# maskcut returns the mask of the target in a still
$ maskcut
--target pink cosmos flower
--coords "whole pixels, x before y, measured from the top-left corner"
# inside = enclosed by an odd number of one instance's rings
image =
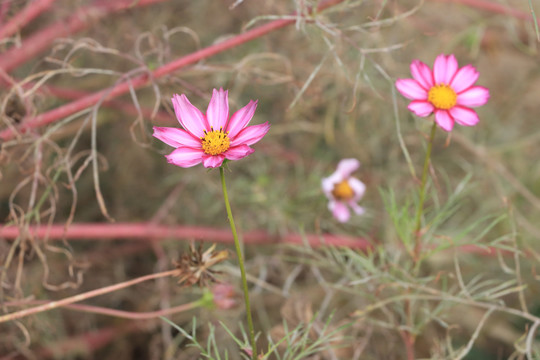
[[[363,197],[366,186],[360,181],[350,175],[360,167],[360,161],[352,159],[344,159],[340,161],[335,172],[330,176],[322,180],[322,188],[329,201],[328,207],[338,221],[345,222],[349,220],[350,216],[350,212],[348,206],[352,208],[355,213],[360,215],[364,213],[364,209],[356,203]]]
[[[396,80],[396,86],[400,93],[407,98],[413,100],[407,108],[412,112],[421,117],[425,117],[434,112],[436,122],[443,130],[450,132],[453,128],[455,122],[464,126],[475,126],[479,121],[477,113],[470,107],[477,107],[486,104],[490,96],[487,88],[479,86],[473,86],[480,75],[473,66],[468,65],[458,69],[458,63],[454,55],[446,56],[442,54],[435,59],[433,71],[425,64],[418,60],[414,60],[410,66],[413,79],[400,79]]]
[[[157,138],[176,149],[166,156],[168,162],[181,167],[192,167],[202,162],[206,168],[213,168],[220,167],[225,159],[232,160],[238,160],[254,152],[250,146],[260,140],[268,131],[270,126],[267,122],[258,125],[248,126],[254,114],[258,101],[252,101],[229,117],[228,92],[221,88],[218,90],[214,89],[213,94],[207,109],[206,115],[202,114],[196,107],[192,105],[184,94],[180,95],[175,94],[172,100],[177,119],[184,129],[165,127],[153,127],[154,131],[153,136]]]

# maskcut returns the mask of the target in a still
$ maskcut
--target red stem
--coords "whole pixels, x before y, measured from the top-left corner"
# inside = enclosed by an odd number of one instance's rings
[[[140,0],[136,1],[130,0],[117,0],[108,2],[101,2],[95,5],[81,8],[68,18],[56,22],[55,24],[37,32],[23,41],[22,46],[11,49],[0,56],[0,69],[7,73],[13,70],[33,58],[38,54],[48,49],[53,42],[57,39],[71,35],[84,29],[106,16],[112,13],[122,11],[135,6],[144,6],[165,1],[167,0]]]
[[[149,223],[129,223],[97,224],[88,223],[84,224],[72,224],[66,229],[64,225],[39,226],[30,228],[30,233],[33,237],[53,239],[90,240],[125,239],[145,241],[152,238],[161,239],[171,238],[184,239],[195,239],[202,241],[224,243],[233,243],[233,238],[229,229],[219,229],[191,226],[166,226]],[[244,244],[276,244],[280,243],[297,244],[307,243],[312,246],[328,245],[349,247],[364,250],[371,248],[371,244],[367,239],[326,234],[322,235],[308,234],[304,235],[290,234],[280,238],[269,234],[263,231],[253,231],[243,234]],[[19,227],[9,226],[0,226],[0,238],[15,239],[20,235]]]
[[[406,351],[406,359],[409,360],[414,360],[416,359],[415,355],[414,344],[414,338],[412,334],[407,331],[404,330],[399,332],[402,338]]]
[[[36,90],[39,92],[46,95],[52,95],[58,98],[66,100],[76,100],[90,95],[91,93],[81,90],[64,88],[51,85],[43,85]],[[175,123],[174,116],[164,111],[157,111],[154,115],[152,110],[148,108],[140,107],[140,111],[143,116],[147,118],[151,118],[159,123]],[[118,100],[110,100],[102,103],[102,106],[117,109],[134,116],[138,116],[139,112],[134,104]],[[37,84],[34,82],[27,82],[22,85],[22,89],[31,89]],[[8,76],[3,79],[12,86],[18,84],[16,80]]]
[[[136,89],[146,85],[150,82],[150,78],[156,79],[169,74],[181,68],[240,45],[244,43],[262,36],[273,31],[295,23],[296,19],[282,19],[272,21],[217,44],[212,45],[190,54],[164,65],[151,73],[151,78],[148,73],[120,83],[109,89],[106,89],[41,114],[37,116],[24,119],[22,125],[17,128],[19,132],[24,133],[32,129],[43,126],[73,114],[96,104],[102,100],[109,100],[120,95],[127,93],[131,87]],[[326,8],[342,2],[344,0],[328,0],[320,3],[317,12]],[[10,129],[5,129],[0,134],[0,140],[11,140],[16,134]]]
[[[11,18],[7,24],[0,28],[0,39],[10,36],[17,32],[31,21],[49,8],[55,0],[37,0],[31,2],[21,11],[17,14]]]
[[[443,2],[460,3],[464,5],[495,13],[506,15],[509,15],[516,18],[525,20],[529,20],[533,21],[532,17],[529,13],[513,8],[491,1],[481,0],[437,0],[435,1]]]
[[[66,229],[64,225],[47,225],[31,227],[29,235],[39,239],[56,240],[60,239],[81,240],[98,240],[121,239],[143,241],[151,239],[165,239],[169,238],[182,239],[195,239],[199,241],[232,244],[234,240],[229,229],[222,229],[192,226],[171,226],[157,225],[153,223],[81,223],[72,224]],[[296,244],[302,244],[306,243],[314,247],[326,245],[348,247],[363,250],[370,250],[373,246],[373,242],[363,238],[339,235],[327,234],[318,235],[314,234],[291,234],[280,237],[271,235],[264,231],[251,231],[243,234],[244,243],[249,245]],[[507,255],[513,255],[513,252],[498,250],[492,247],[482,247],[471,244],[455,246],[458,252],[466,254],[476,254],[484,256],[497,256],[497,252]],[[13,226],[0,226],[0,238],[11,240],[20,236],[20,228]]]
[[[43,85],[39,90],[44,93],[48,93],[62,99],[71,100],[75,100],[83,98],[90,95],[90,93],[82,90],[70,89],[47,85]],[[132,103],[116,100],[110,100],[102,103],[103,106],[120,110],[128,114],[135,116],[139,115],[137,108]],[[153,120],[160,123],[175,123],[175,117],[165,111],[157,111],[153,117]],[[154,111],[148,108],[141,107],[140,109],[143,116],[147,118],[151,118]],[[33,86],[33,83],[28,84]]]
[[[11,3],[8,1],[4,1],[0,3],[0,23],[1,25],[4,21],[4,18],[9,10]]]

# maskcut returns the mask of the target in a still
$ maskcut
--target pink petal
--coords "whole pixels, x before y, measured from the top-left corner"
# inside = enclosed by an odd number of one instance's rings
[[[228,91],[224,91],[221,87],[220,90],[213,89],[213,94],[211,100],[207,109],[207,120],[210,127],[215,130],[219,130],[222,128],[224,129],[229,116]]]
[[[347,178],[360,167],[360,163],[357,159],[351,158],[347,158],[349,159],[343,159],[338,163],[336,172],[340,174],[342,178]]]
[[[270,127],[267,121],[266,123],[246,127],[238,133],[236,137],[231,137],[229,133],[231,139],[230,146],[237,146],[243,144],[247,145],[251,145],[261,140],[268,131]]]
[[[453,128],[454,124],[454,120],[446,110],[441,110],[437,109],[436,111],[435,109],[435,120],[440,127],[444,130],[448,132],[450,132]]]
[[[410,66],[411,73],[414,79],[426,90],[428,90],[434,85],[432,72],[428,66],[422,62],[418,60],[413,60]]]
[[[242,129],[246,127],[253,117],[257,106],[257,101],[253,101],[251,100],[248,104],[233,114],[228,123],[226,131],[229,131],[229,138],[234,138]]]
[[[434,106],[430,103],[426,101],[413,101],[408,105],[408,109],[412,112],[418,116],[423,117],[427,116],[433,112],[434,110]]]
[[[206,120],[204,116],[196,107],[192,105],[184,94],[180,95],[175,94],[172,100],[176,116],[182,126],[189,132],[195,136],[200,138],[204,136],[204,130],[207,130],[209,128],[207,124]]]
[[[452,80],[454,77],[458,69],[458,63],[456,57],[452,54],[447,57],[447,64],[446,75],[444,79],[444,83],[448,85],[449,85]]]
[[[428,93],[416,80],[412,79],[398,79],[395,84],[399,92],[405,97],[412,100],[427,100]]]
[[[199,164],[202,160],[204,153],[202,149],[195,149],[187,147],[180,147],[175,149],[172,153],[166,156],[169,163],[185,168],[193,166]]]
[[[254,149],[251,148],[247,145],[240,145],[238,146],[232,147],[227,150],[222,154],[229,160],[238,160],[247,156],[254,152]]]
[[[363,196],[365,192],[366,187],[364,183],[357,179],[353,177],[352,177],[348,179],[348,182],[350,186],[353,190],[354,191],[354,195],[351,201],[356,202],[358,202]]]
[[[330,201],[328,206],[329,206],[330,211],[332,211],[333,215],[338,221],[343,223],[348,221],[350,217],[350,212],[346,205],[342,202],[336,201]]]
[[[453,54],[447,57],[443,54],[440,54],[435,60],[433,73],[434,77],[435,84],[449,84],[454,76],[458,68],[458,64],[456,59]]]
[[[476,125],[479,121],[478,115],[474,110],[460,106],[456,106],[449,110],[450,114],[458,124],[465,126],[472,126]]]
[[[352,200],[351,199],[348,203],[348,204],[353,210],[357,215],[363,215],[365,212],[364,208],[360,206],[355,202]]]
[[[154,132],[153,136],[167,144],[174,147],[180,147],[185,146],[195,148],[201,148],[201,139],[196,138],[186,131],[182,129],[177,128],[165,127],[153,127]]]
[[[202,159],[204,167],[209,168],[213,168],[220,167],[224,161],[225,157],[223,154],[216,155],[212,155],[204,154]]]
[[[333,174],[326,178],[323,178],[321,183],[323,191],[329,200],[333,200],[335,198],[332,194],[332,190],[334,189],[335,185],[343,181],[344,179],[341,174],[337,171],[333,173]]]
[[[447,63],[446,56],[443,54],[438,55],[435,60],[433,69],[434,79],[435,84],[438,84],[443,83],[445,78],[446,78],[447,67]]]
[[[476,86],[470,88],[464,92],[463,92],[457,96],[457,104],[463,106],[476,107],[484,105],[488,101],[490,96],[489,91],[486,87]]]
[[[473,85],[477,81],[479,74],[473,66],[467,65],[460,69],[456,74],[449,85],[450,85],[457,94],[467,89]]]

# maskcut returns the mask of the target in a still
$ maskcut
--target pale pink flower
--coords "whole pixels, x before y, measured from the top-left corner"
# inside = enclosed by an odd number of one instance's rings
[[[455,122],[464,126],[475,126],[479,121],[477,113],[470,107],[477,107],[486,104],[490,96],[488,88],[474,85],[480,75],[473,66],[468,65],[458,69],[458,62],[453,54],[448,56],[441,54],[435,59],[433,71],[425,64],[418,60],[414,60],[410,66],[413,79],[398,79],[395,84],[401,94],[412,101],[408,106],[408,110],[421,117],[425,117],[434,112],[436,122],[443,130],[450,132],[453,128]]]
[[[328,177],[322,180],[322,188],[329,201],[328,208],[336,219],[341,222],[345,222],[349,220],[350,216],[350,212],[348,207],[351,207],[355,213],[360,215],[364,213],[364,209],[358,205],[358,201],[363,197],[366,186],[360,181],[350,175],[360,167],[360,162],[352,158],[350,159],[344,159],[340,161],[335,172]]]
[[[220,167],[225,159],[232,160],[238,160],[254,152],[250,145],[255,144],[268,132],[270,126],[267,122],[259,125],[247,126],[253,117],[258,101],[252,101],[229,117],[228,91],[214,89],[205,115],[194,106],[190,102],[184,94],[180,95],[175,94],[172,100],[177,119],[184,129],[165,127],[155,127],[153,136],[157,138],[176,149],[166,156],[169,163],[182,167],[192,167],[202,162],[206,168]]]
[[[234,287],[230,284],[222,283],[218,283],[212,287],[212,291],[214,303],[218,309],[226,310],[235,307],[238,303],[236,297],[236,292]]]

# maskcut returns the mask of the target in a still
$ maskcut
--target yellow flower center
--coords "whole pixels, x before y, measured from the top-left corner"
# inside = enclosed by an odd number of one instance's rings
[[[456,105],[457,101],[457,96],[454,90],[449,86],[445,84],[439,84],[434,86],[429,90],[428,97],[428,101],[435,107],[439,109],[447,110],[452,108]]]
[[[211,155],[216,155],[221,154],[227,150],[230,146],[230,140],[228,136],[228,132],[224,132],[222,128],[219,130],[215,130],[214,131],[212,127],[210,132],[204,131],[205,136],[201,138],[202,142],[202,148],[205,153]]]
[[[338,200],[342,201],[346,201],[352,199],[354,195],[354,191],[349,184],[347,180],[343,180],[343,181],[335,185],[333,190],[332,191],[332,195]]]

